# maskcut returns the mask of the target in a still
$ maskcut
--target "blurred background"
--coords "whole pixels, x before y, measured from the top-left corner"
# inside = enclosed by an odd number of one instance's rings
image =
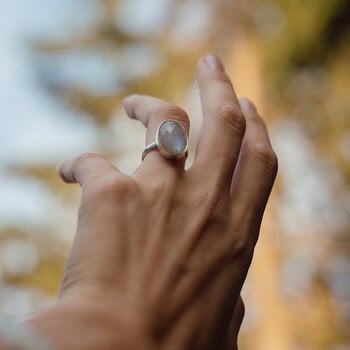
[[[62,184],[54,169],[60,160],[82,152],[95,151],[107,154],[125,173],[131,173],[139,164],[144,142],[144,127],[127,118],[120,101],[130,92],[154,95],[186,108],[192,119],[191,143],[195,143],[201,119],[195,76],[196,60],[205,53],[216,51],[223,59],[239,94],[254,100],[269,126],[272,141],[280,160],[280,172],[264,221],[261,237],[243,294],[246,302],[246,314],[240,338],[240,348],[266,350],[313,349],[350,350],[350,30],[350,2],[346,0],[38,0],[0,1],[0,297],[0,313],[20,318],[53,302],[58,289],[66,254],[73,238],[80,191],[78,186]]]

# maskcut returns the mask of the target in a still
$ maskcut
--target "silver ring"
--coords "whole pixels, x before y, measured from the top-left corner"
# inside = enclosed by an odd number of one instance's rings
[[[158,128],[156,134],[154,142],[146,146],[142,154],[142,162],[148,153],[154,150],[159,150],[162,156],[168,159],[180,159],[187,155],[188,143],[188,138],[187,133],[185,129],[180,123],[175,120],[166,120],[161,123]]]

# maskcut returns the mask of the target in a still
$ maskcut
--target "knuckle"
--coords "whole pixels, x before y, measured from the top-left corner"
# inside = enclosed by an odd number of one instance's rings
[[[124,175],[118,174],[113,180],[113,177],[108,187],[111,191],[111,192],[119,195],[123,194],[130,195],[134,194],[137,190],[137,185],[135,181],[131,179],[131,177]]]
[[[268,173],[275,176],[277,174],[278,164],[278,159],[276,154],[272,148],[268,143],[260,143],[252,147],[250,151],[252,157],[262,164],[266,169]]]
[[[163,118],[170,118],[175,120],[181,123],[185,128],[187,131],[189,128],[189,124],[190,124],[188,115],[184,109],[175,105],[168,104],[158,110],[158,114]]]
[[[176,179],[171,177],[172,176],[162,179],[157,179],[157,181],[152,181],[147,184],[147,192],[151,201],[152,205],[157,202],[161,205],[165,206],[172,203],[175,198]]]
[[[122,197],[122,198],[134,195],[138,191],[138,186],[136,182],[130,177],[126,175],[117,174],[117,175],[114,174],[106,176],[95,184],[92,190],[93,194],[98,197],[102,197],[111,196],[119,198]]]
[[[239,135],[237,136],[243,137],[246,127],[246,121],[244,116],[240,108],[236,105],[232,104],[233,105],[224,105],[219,111],[217,116],[219,120],[223,123],[224,128],[228,127],[232,129],[233,133]]]
[[[161,181],[158,181],[151,184],[149,184],[148,189],[150,193],[151,193],[153,197],[157,198],[165,194],[167,187],[169,187],[165,180]]]

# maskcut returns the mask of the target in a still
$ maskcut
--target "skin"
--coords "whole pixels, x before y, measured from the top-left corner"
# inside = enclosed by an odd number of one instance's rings
[[[238,100],[221,61],[215,56],[210,55],[198,60],[198,82],[202,104],[203,122],[194,162],[190,169],[184,171],[184,160],[167,160],[156,150],[149,153],[131,177],[121,173],[109,160],[98,154],[85,154],[63,162],[58,168],[59,176],[68,183],[80,183],[82,191],[76,235],[66,265],[58,300],[53,306],[25,321],[59,349],[165,349],[169,350],[198,349],[234,349],[244,310],[240,292],[253,256],[263,214],[277,171],[277,158],[271,146],[264,123],[253,104],[247,100]],[[189,118],[184,110],[154,97],[133,95],[123,101],[129,117],[140,120],[146,126],[146,144],[153,142],[158,125],[166,119],[176,119],[189,131]]]

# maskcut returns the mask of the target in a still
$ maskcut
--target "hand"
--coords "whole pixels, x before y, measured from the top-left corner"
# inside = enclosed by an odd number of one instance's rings
[[[58,301],[52,308],[27,321],[61,349],[219,349],[226,346],[230,320],[238,317],[234,310],[253,255],[265,206],[273,184],[277,169],[277,160],[270,144],[265,126],[251,102],[237,99],[231,83],[220,60],[214,56],[207,56],[198,62],[198,78],[203,114],[203,123],[193,165],[184,171],[184,160],[167,160],[156,150],[149,153],[141,165],[131,177],[123,174],[109,161],[99,154],[85,154],[64,162],[59,168],[59,174],[65,182],[81,184],[82,194],[77,231],[66,266]],[[147,129],[146,144],[152,143],[158,126],[163,120],[176,119],[188,130],[190,125],[188,115],[180,108],[153,97],[134,95],[124,100],[128,116],[140,120]]]

